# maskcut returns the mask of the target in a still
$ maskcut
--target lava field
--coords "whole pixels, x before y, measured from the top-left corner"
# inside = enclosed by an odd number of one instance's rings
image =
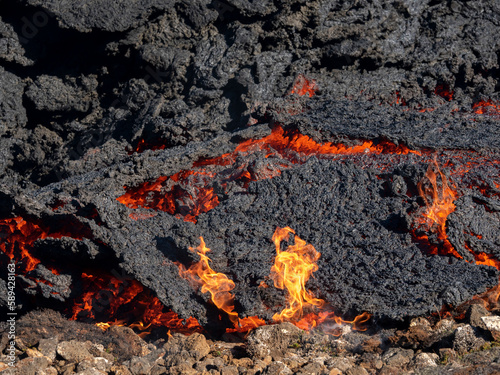
[[[0,14],[0,271],[0,308],[10,308],[6,265],[16,262],[16,309],[20,314],[51,307],[69,319],[96,324],[104,330],[111,325],[126,325],[146,334],[155,328],[186,333],[206,331],[211,333],[246,332],[261,325],[287,320],[306,330],[319,325],[332,332],[345,323],[361,330],[374,323],[392,325],[455,307],[475,298],[497,306],[500,262],[500,58],[500,5],[490,1],[360,1],[352,4],[334,1],[150,0],[120,4],[107,0],[85,1],[4,0]]]

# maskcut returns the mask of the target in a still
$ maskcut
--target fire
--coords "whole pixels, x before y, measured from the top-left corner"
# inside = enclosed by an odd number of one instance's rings
[[[286,289],[288,293],[287,306],[279,313],[274,314],[273,320],[277,322],[289,321],[303,330],[309,330],[327,322],[334,323],[334,329],[326,329],[329,334],[340,335],[339,327],[345,324],[351,324],[355,330],[366,330],[365,324],[372,316],[365,312],[351,321],[344,320],[331,311],[322,311],[317,314],[311,312],[304,315],[305,310],[325,307],[325,301],[316,297],[304,286],[314,272],[318,269],[317,262],[321,255],[312,245],[308,244],[295,234],[294,230],[288,227],[282,228],[278,227],[273,235],[272,240],[275,245],[277,255],[274,264],[271,269],[271,278],[278,289]],[[289,245],[285,251],[281,251],[281,242],[289,239],[290,233],[294,234],[294,245]]]
[[[264,321],[256,317],[238,318],[238,314],[234,310],[234,295],[229,292],[235,288],[235,283],[224,274],[215,272],[209,265],[210,259],[206,254],[210,250],[206,245],[202,237],[200,237],[200,244],[196,249],[189,247],[190,251],[196,252],[200,256],[200,261],[192,265],[187,270],[182,264],[178,264],[180,276],[189,281],[194,288],[201,287],[201,293],[209,292],[211,296],[211,300],[217,308],[223,311],[227,314],[235,329],[228,329],[232,332],[236,331],[243,332],[265,324]]]
[[[297,94],[300,96],[309,95],[307,96],[311,97],[316,94],[317,89],[317,85],[316,80],[306,78],[303,74],[299,74],[295,80],[294,83],[292,90],[290,94]]]
[[[325,304],[324,300],[319,299],[314,297],[312,293],[306,289],[305,284],[314,272],[318,270],[317,261],[320,257],[320,253],[316,251],[314,247],[295,235],[295,244],[290,246],[284,251],[280,250],[281,241],[288,240],[290,233],[296,234],[290,227],[277,228],[272,238],[276,248],[277,255],[275,259],[275,263],[271,269],[271,278],[274,282],[275,287],[288,290],[288,306],[279,313],[273,316],[273,320],[280,322],[287,320],[299,321],[303,316],[303,312],[304,308],[314,307],[321,308]]]
[[[448,215],[455,210],[454,200],[458,197],[456,193],[449,185],[446,176],[441,171],[436,161],[428,167],[424,178],[419,182],[417,187],[421,197],[423,198],[427,207],[424,216],[427,220],[423,223],[427,225],[429,220],[433,224],[437,225],[437,231],[438,237],[443,243],[443,247],[441,251],[442,255],[453,255],[458,258],[464,258],[458,254],[449,241],[446,232],[446,222]],[[438,184],[438,175],[440,179],[440,184]],[[437,173],[432,169],[436,169]]]
[[[194,286],[201,286],[201,293],[209,292],[213,303],[220,309],[228,314],[229,318],[233,323],[237,323],[237,313],[233,311],[234,307],[233,298],[235,297],[229,292],[235,287],[235,283],[224,274],[215,272],[209,265],[210,258],[205,254],[211,250],[206,247],[204,240],[200,237],[200,244],[197,249],[190,248],[191,251],[195,251],[200,257],[200,261],[194,264],[187,270],[182,264],[178,264],[180,276],[188,280]]]

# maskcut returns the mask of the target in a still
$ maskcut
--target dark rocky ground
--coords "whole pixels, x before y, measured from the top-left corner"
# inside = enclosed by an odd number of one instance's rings
[[[267,281],[275,254],[271,238],[276,227],[289,226],[322,254],[315,275],[307,284],[315,295],[326,300],[330,308],[348,318],[365,311],[373,314],[372,325],[408,324],[412,318],[430,314],[446,304],[459,305],[498,283],[497,269],[477,264],[470,250],[500,256],[499,111],[478,113],[473,105],[483,100],[499,100],[500,47],[497,36],[500,30],[500,6],[494,1],[361,1],[353,3],[330,1],[141,1],[137,2],[85,1],[1,0],[0,19],[0,240],[13,242],[4,220],[19,216],[50,235],[30,238],[29,249],[42,263],[17,279],[18,308],[25,312],[39,306],[49,306],[67,314],[84,290],[82,271],[118,272],[139,281],[183,319],[193,315],[215,335],[221,333],[227,323],[217,321],[218,310],[179,276],[174,261],[189,265],[198,259],[188,251],[202,235],[211,251],[212,267],[235,281],[235,310],[242,316],[256,315],[267,320],[281,308],[286,294],[274,288],[257,287]],[[233,166],[207,165],[202,168],[216,177],[186,179],[181,187],[195,198],[200,188],[212,187],[220,204],[189,222],[167,212],[125,206],[116,200],[129,188],[192,168],[195,163],[232,152],[242,141],[266,137],[280,124],[291,137],[297,131],[317,141],[356,145],[367,139],[379,144],[389,141],[422,153],[405,155],[364,153],[347,157],[314,155],[310,157],[291,152],[276,152],[269,157],[262,150],[237,157]],[[456,210],[447,219],[447,233],[451,244],[464,259],[425,255],[426,247],[414,239],[415,227],[426,206],[416,190],[434,156],[457,190]],[[317,82],[315,96],[290,94],[300,73]],[[420,350],[441,355],[440,347],[457,349],[451,344],[412,347],[407,362],[395,366],[409,371]],[[176,213],[184,217],[196,201],[177,198]],[[352,349],[352,368],[361,367],[364,349]],[[371,354],[385,365],[388,345],[384,338],[382,347]],[[280,373],[276,363],[263,363],[262,373]],[[253,182],[235,178],[234,169],[251,174]],[[152,214],[148,219],[132,220],[130,214]],[[434,247],[440,243],[435,234],[425,232]],[[296,374],[307,362],[289,366]],[[476,365],[459,357],[460,366]],[[9,259],[1,253],[2,270]],[[59,372],[65,365],[50,362]]]
[[[56,312],[49,310],[28,314],[18,323],[18,354],[20,359],[15,373],[0,361],[0,370],[7,374],[107,374],[230,374],[234,375],[277,374],[326,374],[330,375],[347,374],[497,374],[500,370],[500,357],[499,340],[500,318],[492,316],[479,303],[468,306],[465,322],[457,324],[453,319],[434,319],[416,318],[404,329],[377,329],[373,327],[367,332],[354,332],[344,325],[343,334],[340,338],[317,331],[305,332],[289,323],[261,327],[252,332],[243,342],[240,337],[228,335],[223,341],[213,340],[198,333],[188,336],[176,333],[166,339],[144,341],[128,327],[113,326],[105,333],[96,327],[81,323],[68,321]]]

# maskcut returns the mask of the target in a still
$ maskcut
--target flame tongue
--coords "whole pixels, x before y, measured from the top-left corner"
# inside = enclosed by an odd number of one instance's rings
[[[450,188],[446,177],[439,168],[436,161],[434,161],[434,167],[437,171],[437,175],[430,164],[423,180],[418,183],[418,189],[421,196],[424,200],[427,208],[423,216],[433,224],[437,224],[437,231],[438,239],[444,242],[441,252],[445,255],[452,255],[460,259],[464,259],[453,247],[449,241],[446,232],[446,221],[449,214],[455,211],[455,204],[453,203],[457,196],[456,192]],[[442,184],[439,188],[437,176],[439,176]],[[430,181],[430,186],[423,186],[426,181]],[[430,224],[424,222],[423,224]]]
[[[281,251],[280,248],[281,241],[288,239],[290,233],[295,233],[290,227],[277,228],[272,238],[276,248],[277,255],[270,276],[273,280],[276,287],[280,289],[285,289],[289,292],[288,302],[288,306],[279,313],[273,316],[273,320],[277,321],[292,320],[296,321],[302,318],[304,308],[311,306],[320,308],[324,305],[324,301],[314,297],[312,293],[306,289],[305,284],[310,277],[318,268],[316,263],[321,254],[315,250],[315,248],[295,235],[295,244],[288,247],[286,251]]]
[[[237,313],[233,312],[234,306],[234,296],[229,292],[235,287],[235,283],[224,274],[215,272],[209,265],[210,258],[205,254],[211,250],[205,246],[206,245],[202,237],[200,237],[200,244],[196,249],[188,248],[193,252],[195,251],[200,257],[200,261],[192,265],[188,270],[183,265],[179,263],[179,272],[180,276],[188,280],[194,286],[201,286],[202,293],[209,292],[213,303],[220,309],[228,314],[229,318],[233,323],[237,323]]]
[[[201,287],[201,293],[209,292],[211,296],[211,301],[215,304],[217,308],[225,312],[236,329],[228,329],[229,332],[239,331],[244,332],[265,324],[264,321],[256,317],[238,318],[238,314],[234,311],[234,295],[229,292],[235,288],[235,283],[224,274],[215,272],[209,265],[210,258],[205,254],[211,250],[205,246],[206,245],[202,237],[200,237],[200,244],[196,249],[190,248],[190,250],[197,253],[200,257],[200,261],[192,265],[187,270],[182,264],[178,264],[180,276],[188,280],[193,287]]]
[[[419,192],[426,204],[427,210],[424,216],[428,218],[438,225],[438,232],[442,238],[445,233],[445,228],[446,220],[449,214],[455,211],[455,205],[453,203],[457,196],[455,192],[448,185],[448,181],[435,162],[435,166],[441,179],[441,189],[438,188],[437,175],[430,165],[425,175],[425,176],[431,184],[431,188],[424,189],[422,181],[418,184]],[[432,204],[430,203],[429,196],[432,198]]]

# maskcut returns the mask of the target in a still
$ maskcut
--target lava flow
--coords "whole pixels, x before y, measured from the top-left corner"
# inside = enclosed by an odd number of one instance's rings
[[[126,193],[116,199],[131,209],[143,208],[164,211],[188,221],[196,223],[198,215],[209,211],[219,205],[219,197],[215,193],[213,185],[217,180],[224,189],[230,181],[239,182],[243,188],[247,188],[249,182],[275,177],[281,173],[281,169],[287,168],[290,164],[303,164],[312,156],[330,157],[336,155],[394,154],[401,155],[413,154],[422,155],[419,151],[412,150],[403,145],[397,145],[388,141],[382,141],[376,144],[371,141],[365,141],[361,144],[348,147],[342,144],[335,144],[330,142],[321,144],[295,130],[285,130],[280,126],[275,126],[269,136],[259,139],[250,139],[239,144],[232,153],[227,153],[215,158],[203,159],[194,162],[191,170],[183,170],[171,176],[163,176],[151,182],[145,182],[135,187],[126,188]],[[256,168],[244,162],[240,165],[234,165],[240,155],[250,155],[258,152],[262,153],[264,158],[268,160],[268,164]],[[231,172],[221,167],[233,165]],[[131,218],[136,219],[140,216],[131,214]],[[278,161],[272,165],[272,158]]]
[[[446,177],[441,171],[435,159],[433,164],[429,165],[425,176],[419,183],[417,187],[421,196],[424,200],[427,207],[423,217],[427,218],[419,223],[429,226],[430,225],[436,225],[438,239],[442,241],[442,247],[430,246],[431,250],[429,254],[438,255],[452,255],[460,259],[464,258],[455,250],[450,242],[446,233],[446,221],[449,214],[455,211],[455,206],[454,201],[457,197],[457,193],[451,188]],[[500,262],[492,256],[483,252],[475,252],[465,241],[464,246],[473,256],[476,264],[491,266],[500,269]],[[416,235],[419,241],[424,241],[430,245],[427,235]],[[434,231],[431,226],[427,230]],[[438,185],[438,175],[441,183]],[[433,170],[436,169],[437,173]]]
[[[315,94],[318,88],[317,85],[316,80],[308,78],[302,74],[299,74],[295,80],[290,94],[298,94],[299,96],[303,96],[307,95],[311,98]]]
[[[210,258],[205,254],[211,250],[206,247],[204,240],[200,237],[200,244],[196,249],[190,248],[191,251],[196,251],[200,258],[200,261],[192,265],[187,270],[183,265],[178,263],[179,271],[180,276],[189,281],[194,288],[201,287],[201,293],[209,292],[211,296],[211,300],[217,308],[225,312],[234,326],[230,331],[245,332],[265,324],[264,321],[255,317],[239,318],[237,313],[234,310],[234,295],[229,292],[235,287],[235,283],[224,274],[215,272],[209,265]]]
[[[36,240],[50,237],[55,238],[69,237],[80,240],[86,237],[90,238],[92,234],[85,228],[81,228],[80,233],[71,233],[71,231],[61,227],[56,231],[52,231],[32,222],[26,220],[21,217],[14,217],[0,220],[0,237],[2,240],[0,243],[0,249],[11,259],[15,259],[17,264],[19,262],[18,271],[24,274],[35,269],[40,260],[33,256],[30,252],[30,248]],[[52,269],[53,274],[58,274],[56,270]]]
[[[479,114],[491,114],[500,115],[500,103],[498,102],[494,102],[493,100],[489,99],[487,100],[480,100],[480,101],[473,104],[472,109],[474,113]]]

